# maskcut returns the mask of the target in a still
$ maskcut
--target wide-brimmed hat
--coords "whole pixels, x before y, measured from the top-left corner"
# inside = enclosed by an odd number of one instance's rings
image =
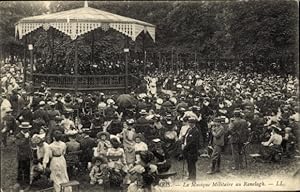
[[[40,101],[39,104],[39,106],[44,106],[46,104],[45,101]]]
[[[97,156],[98,157],[93,157],[92,161],[94,162],[99,161],[101,162],[101,164],[107,163],[107,161],[105,157]]]
[[[56,117],[55,115],[55,121],[62,121],[63,119],[63,117],[57,115]]]
[[[51,106],[54,106],[55,104],[55,102],[49,101],[46,103]]]
[[[114,105],[115,103],[116,102],[112,99],[107,99],[107,104],[110,105]]]
[[[235,114],[241,114],[242,112],[243,111],[239,108],[235,108],[233,112]]]
[[[156,103],[160,105],[163,103],[163,99],[159,98],[157,98]]]
[[[292,128],[290,127],[286,127],[284,130],[287,132],[291,132],[292,130]]]
[[[46,83],[44,82],[42,82],[41,85],[46,85]]]
[[[134,135],[134,140],[136,140],[136,138],[140,138],[143,142],[144,138],[144,136],[140,133]]]
[[[97,138],[100,139],[102,135],[105,135],[108,140],[110,138],[110,134],[108,132],[102,131],[97,133]]]
[[[28,129],[32,127],[29,122],[22,122],[20,126],[19,124],[19,128],[24,129]]]
[[[65,131],[65,134],[68,136],[74,136],[79,133],[78,132],[77,130],[68,130],[70,131]]]
[[[146,110],[144,109],[142,109],[139,113],[139,114],[144,115],[148,114]]]
[[[128,125],[131,125],[135,123],[135,120],[133,119],[127,119],[126,122]]]
[[[196,123],[197,121],[198,120],[194,117],[189,117],[188,120],[189,123]]]
[[[31,142],[34,144],[39,144],[43,142],[43,139],[40,137],[36,135],[32,137]]]

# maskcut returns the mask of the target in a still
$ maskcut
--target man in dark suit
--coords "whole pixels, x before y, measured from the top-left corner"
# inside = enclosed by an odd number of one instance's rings
[[[247,131],[248,125],[246,121],[247,120],[242,119],[241,113],[241,109],[235,109],[234,112],[234,117],[231,121],[229,125],[229,142],[231,143],[233,159],[234,159],[234,167],[232,167],[233,170],[237,170],[241,168],[242,168],[242,155],[243,139]]]
[[[49,121],[50,120],[47,112],[44,107],[45,107],[45,101],[40,101],[39,104],[39,109],[36,110],[33,114],[33,120],[38,119],[43,119],[45,122],[47,126]]]
[[[31,128],[31,124],[30,126],[29,122],[22,122],[22,123],[19,127],[21,130],[16,136],[17,153],[18,165],[18,174],[17,179],[20,183],[29,184],[30,178],[30,161],[32,153],[31,154],[30,139],[29,129]]]
[[[197,120],[194,118],[189,118],[188,120],[189,128],[186,133],[183,140],[183,146],[182,144],[183,154],[184,157],[187,161],[187,163],[189,175],[188,179],[191,180],[196,180],[196,164],[198,155],[199,143],[199,138],[200,134],[198,128],[197,129],[196,124]]]
[[[222,123],[222,119],[223,118],[219,117],[214,120],[214,121],[211,128],[211,132],[213,137],[212,140],[213,151],[211,157],[212,162],[211,169],[207,174],[213,174],[219,172],[220,172],[221,153],[222,149],[224,145],[224,140],[225,130],[221,123]]]
[[[79,140],[81,151],[82,149],[83,153],[81,153],[81,157],[80,157],[84,171],[87,168],[88,162],[91,162],[93,155],[93,148],[97,146],[97,145],[96,141],[92,138],[86,133],[83,132],[81,135],[82,137],[83,138]]]

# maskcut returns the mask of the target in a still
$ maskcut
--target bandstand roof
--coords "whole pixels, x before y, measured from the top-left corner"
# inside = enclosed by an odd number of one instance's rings
[[[112,28],[121,33],[129,37],[134,41],[135,41],[138,35],[143,31],[148,33],[155,42],[155,26],[149,23],[127,17],[122,16],[108,12],[93,8],[87,6],[86,2],[84,7],[60,12],[49,14],[35,16],[29,17],[24,18],[17,22],[15,26],[15,32],[17,37],[17,34],[20,40],[26,35],[42,27],[46,30],[48,30],[50,26],[56,29],[69,36],[73,40],[79,36],[89,32],[98,28],[105,30]]]

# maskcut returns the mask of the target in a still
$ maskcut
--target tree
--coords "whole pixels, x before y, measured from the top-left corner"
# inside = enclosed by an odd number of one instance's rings
[[[0,40],[1,54],[3,58],[10,56],[14,59],[14,56],[21,56],[22,51],[24,48],[22,42],[15,39],[15,23],[19,20],[24,17],[42,14],[46,12],[46,8],[44,7],[43,2],[35,2],[31,1],[27,2],[5,1],[1,1],[0,4]]]

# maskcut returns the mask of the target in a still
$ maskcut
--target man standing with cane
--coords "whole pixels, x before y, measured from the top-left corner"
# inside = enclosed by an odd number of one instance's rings
[[[17,179],[20,183],[29,184],[30,180],[30,160],[32,156],[31,152],[30,141],[30,137],[29,130],[32,126],[28,123],[30,122],[22,122],[22,124],[18,127],[22,130],[16,136],[17,153],[18,165],[18,177]]]
[[[212,140],[213,151],[211,157],[212,161],[211,170],[206,174],[213,174],[219,172],[220,172],[220,168],[221,156],[222,147],[224,146],[224,140],[225,130],[221,123],[223,118],[219,117],[217,118],[216,118],[211,126]]]
[[[248,125],[246,121],[247,120],[242,119],[241,109],[235,109],[234,112],[234,119],[231,119],[231,121],[229,125],[229,142],[231,143],[232,153],[234,161],[234,167],[231,168],[234,170],[238,170],[242,168],[242,157],[243,139],[245,135],[247,135],[246,130],[247,132]]]
[[[189,173],[188,180],[192,180],[195,181],[196,179],[196,164],[198,156],[199,142],[199,136],[200,136],[198,128],[196,126],[196,122],[197,122],[196,118],[190,117],[188,120],[189,128],[184,137],[182,148],[183,150],[183,155],[187,162],[188,172]]]

